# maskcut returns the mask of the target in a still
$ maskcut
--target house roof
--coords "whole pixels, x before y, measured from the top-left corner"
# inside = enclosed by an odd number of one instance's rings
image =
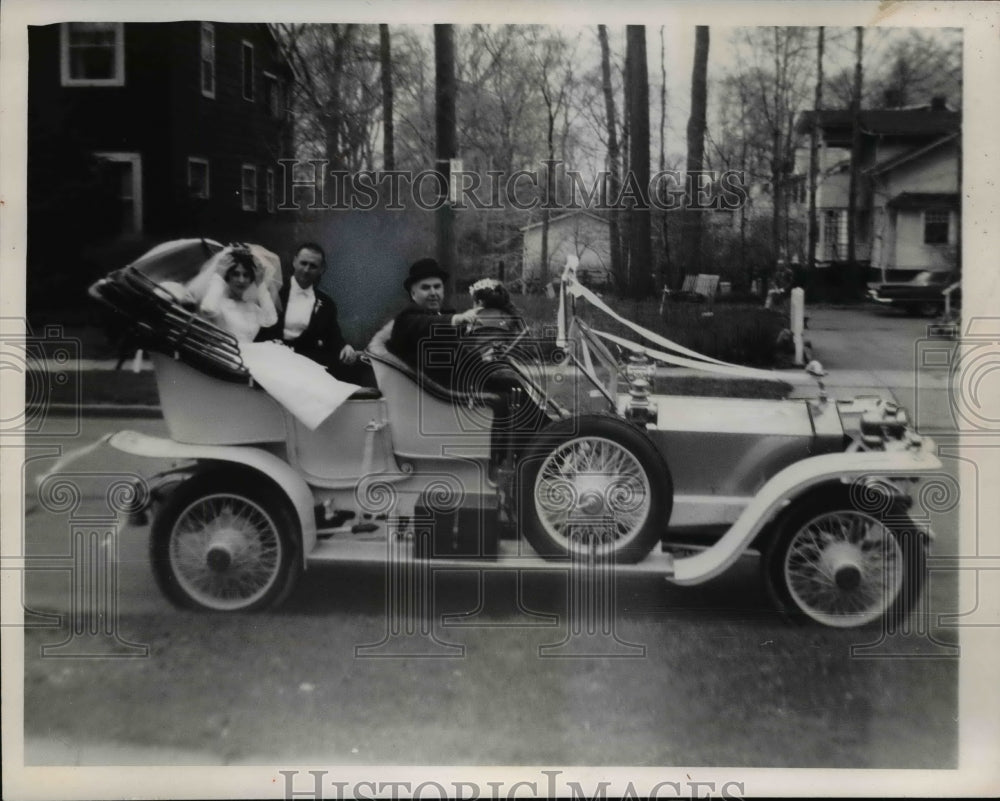
[[[859,113],[861,129],[865,133],[873,135],[932,136],[958,132],[961,124],[961,112],[947,110],[933,110],[929,108],[911,109],[885,109],[863,110]],[[852,126],[852,114],[850,110],[838,109],[834,110],[809,110],[800,114],[796,128],[798,133],[807,133],[817,120],[828,143],[839,142],[849,145]]]
[[[901,192],[889,200],[886,205],[892,209],[917,210],[955,208],[959,208],[959,193],[906,192]]]
[[[912,160],[920,157],[951,141],[957,140],[959,134],[955,132],[941,137],[926,145],[900,154],[873,165],[864,172],[876,175],[890,171]]]
[[[582,215],[589,217],[594,220],[601,223],[608,223],[607,219],[585,209],[575,209],[563,214],[549,219],[549,223],[550,227],[554,224],[570,218]],[[520,228],[519,230],[523,232],[539,227],[543,226],[543,220]]]

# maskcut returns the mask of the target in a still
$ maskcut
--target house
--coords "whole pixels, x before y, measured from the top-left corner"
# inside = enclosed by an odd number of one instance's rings
[[[285,97],[292,75],[267,24],[185,21],[165,23],[71,22],[29,27],[28,134],[28,274],[50,271],[94,244],[124,240],[145,242],[201,234],[230,239],[246,238],[278,213],[281,176],[277,159],[293,154]]]
[[[539,222],[520,228],[523,236],[522,257],[522,277],[526,284],[544,284],[559,277],[569,255],[576,255],[579,259],[578,275],[582,282],[602,287],[611,281],[610,238],[608,220],[590,211],[578,209],[550,218],[548,230],[548,264],[542,265],[542,237],[543,223]]]
[[[923,270],[942,270],[956,268],[960,215],[960,113],[947,108],[942,99],[936,98],[931,104],[914,108],[860,111],[860,165],[857,196],[856,261],[868,263],[888,279],[905,278]],[[797,131],[806,136],[817,122],[820,134],[819,171],[816,198],[819,219],[817,251],[818,267],[847,262],[849,190],[853,125],[851,112],[846,110],[805,111],[798,120]],[[798,172],[807,172],[808,152],[800,153]],[[806,198],[802,197],[797,210],[804,215]]]

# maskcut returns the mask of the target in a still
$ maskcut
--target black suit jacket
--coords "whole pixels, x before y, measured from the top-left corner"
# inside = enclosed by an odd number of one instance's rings
[[[461,352],[461,329],[450,324],[454,311],[444,309],[439,313],[429,311],[412,303],[395,317],[392,332],[387,345],[388,350],[439,384],[455,389],[457,368]]]
[[[346,343],[339,326],[336,304],[330,296],[313,286],[315,301],[309,324],[299,337],[286,343],[298,353],[324,365],[329,371],[339,366],[339,355]],[[291,282],[295,277],[290,277],[289,282],[282,286],[279,292],[278,320],[276,325],[262,330],[257,337],[257,341],[266,341],[277,339],[284,341],[285,312],[287,308]]]

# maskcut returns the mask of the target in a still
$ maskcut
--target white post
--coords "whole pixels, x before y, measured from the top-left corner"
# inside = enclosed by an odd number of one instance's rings
[[[791,330],[793,338],[795,353],[795,364],[800,365],[804,364],[804,345],[803,341],[804,319],[804,289],[797,287],[791,290],[790,309]]]

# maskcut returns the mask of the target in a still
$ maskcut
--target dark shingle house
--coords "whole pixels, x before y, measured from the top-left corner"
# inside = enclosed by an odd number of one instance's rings
[[[167,238],[202,234],[225,239],[250,239],[260,227],[276,219],[281,180],[278,159],[291,156],[291,127],[284,104],[291,72],[266,24],[185,21],[165,23],[69,22],[29,28],[28,243],[29,292],[43,290],[64,267],[67,258],[87,259],[94,248],[113,243],[136,243],[135,249]]]

